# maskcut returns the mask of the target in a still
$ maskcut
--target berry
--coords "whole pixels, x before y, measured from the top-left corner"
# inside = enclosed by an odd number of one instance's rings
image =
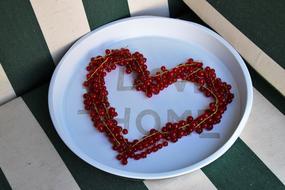
[[[124,134],[128,134],[128,130],[127,129],[123,129],[122,132]]]

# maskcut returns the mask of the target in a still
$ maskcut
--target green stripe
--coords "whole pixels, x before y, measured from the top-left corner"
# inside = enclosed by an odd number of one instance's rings
[[[28,0],[0,0],[0,21],[1,25],[0,30],[0,61],[17,95],[19,95],[49,79],[52,73],[54,67],[53,62],[34,13],[30,3]]]
[[[218,189],[236,189],[257,189],[255,190],[265,189],[284,190],[285,188],[281,181],[267,168],[264,164],[249,148],[241,139],[238,139],[232,147],[221,157],[217,160],[201,169]]]
[[[3,190],[12,190],[12,189],[2,170],[0,167],[0,189]]]
[[[285,114],[285,99],[283,95],[277,90],[267,81],[259,74],[244,60],[247,66],[251,76],[253,83],[254,86],[258,91],[262,93],[262,95],[266,97],[278,110],[284,114]],[[212,29],[213,31],[213,29],[201,20],[193,11],[190,10],[186,13],[188,14],[181,15],[180,14],[178,18],[194,22],[198,23]],[[172,8],[169,9],[172,10]],[[170,14],[171,16],[171,11]]]
[[[285,114],[285,99],[283,95],[278,91],[268,82],[260,75],[245,61],[247,65],[247,67],[250,73],[253,83],[254,87],[274,105],[278,110],[284,114]],[[281,78],[280,80],[282,80]]]
[[[88,19],[89,25],[91,29],[92,30],[100,26],[110,22],[121,18],[128,17],[130,16],[127,0],[106,0],[102,1],[98,0],[83,0],[83,4],[85,9],[86,15]]]
[[[264,164],[244,142],[239,138],[232,147],[220,158],[206,167],[202,168],[203,172],[207,175],[213,183],[218,189],[229,189],[230,186],[232,190],[233,189],[284,189],[283,184],[279,180]],[[250,72],[252,77],[254,86],[267,98],[272,102],[275,102],[274,106],[278,106],[279,109],[284,111],[284,99],[280,93],[276,90],[258,74],[251,68],[249,67]],[[201,24],[206,25],[203,21],[192,16],[193,13],[190,9],[188,14],[178,17],[186,20],[190,20]]]
[[[183,0],[168,0],[169,5],[169,9],[170,17],[175,18],[177,18],[193,22],[199,23],[207,27],[210,27],[205,23],[184,3]]]
[[[58,152],[78,184],[82,189],[111,190],[145,190],[147,189],[142,181],[138,180],[133,180],[125,178],[120,177],[106,173],[93,167],[82,160],[69,150],[65,145],[57,134],[53,126],[49,115],[48,106],[47,96],[48,92],[48,84],[46,84],[24,95],[23,98],[26,103],[47,135]]]
[[[263,50],[279,64],[285,69],[285,56],[284,52],[285,46],[285,15],[284,13],[285,9],[285,5],[284,0],[276,0],[272,1],[264,0],[230,0],[232,1],[224,0],[208,0],[209,3],[214,7],[243,33],[249,38],[259,47]]]
[[[186,14],[190,12],[193,13],[187,5],[181,0],[168,0],[168,5],[169,9],[170,17],[178,17],[182,15]]]

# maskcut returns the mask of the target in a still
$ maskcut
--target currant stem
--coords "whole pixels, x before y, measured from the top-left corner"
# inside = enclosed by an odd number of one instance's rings
[[[156,134],[157,134],[161,133],[158,131],[154,133],[143,137],[143,138],[133,145],[130,147],[133,147],[142,142],[148,138]]]
[[[120,143],[116,138],[112,132],[109,128],[107,124],[105,123],[104,118],[103,120],[101,116],[100,115],[100,119],[105,126],[116,141],[119,146],[120,144]],[[98,110],[95,104],[94,105],[95,111],[96,111],[99,116],[99,114]]]
[[[104,107],[105,110],[109,119],[111,118],[109,114],[106,106],[105,103],[103,103]]]
[[[88,82],[100,68],[101,66],[102,68],[102,64],[103,65],[107,62],[109,57],[107,57],[100,65],[91,75],[87,80]]]
[[[172,70],[176,68],[178,68],[186,66],[194,66],[192,64],[188,64],[184,63],[186,64],[181,64],[173,68]],[[153,75],[155,76],[159,76],[169,72],[171,71],[169,70],[161,72],[159,74]]]

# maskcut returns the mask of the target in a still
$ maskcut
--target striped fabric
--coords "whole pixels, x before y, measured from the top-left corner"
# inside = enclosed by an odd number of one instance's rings
[[[285,64],[284,59],[285,33],[285,3],[281,0],[270,1],[238,0],[228,1],[222,0],[153,0],[40,0],[0,0],[0,45],[0,190],[13,189],[27,190],[40,189],[103,189],[155,190],[162,189],[169,190],[206,189],[285,189],[285,125],[285,98]],[[246,127],[240,137],[230,149],[224,155],[214,162],[198,171],[174,178],[161,180],[136,180],[119,177],[106,173],[91,166],[83,161],[71,152],[60,139],[52,125],[47,106],[47,95],[49,80],[56,65],[71,44],[83,35],[96,28],[112,21],[122,18],[136,15],[156,15],[190,20],[210,27],[221,35],[235,47],[246,61],[254,83],[254,99],[252,112]]]

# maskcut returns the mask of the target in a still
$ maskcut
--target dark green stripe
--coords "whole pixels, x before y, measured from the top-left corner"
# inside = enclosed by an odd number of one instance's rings
[[[175,18],[177,18],[189,21],[198,23],[203,25],[207,27],[210,27],[205,23],[182,1],[184,0],[168,0],[169,8],[170,17]]]
[[[0,21],[1,25],[0,30],[0,61],[17,95],[20,95],[26,91],[36,86],[50,78],[54,67],[54,65],[48,49],[34,13],[30,3],[28,0],[0,0]]]
[[[130,16],[127,0],[106,0],[102,1],[98,0],[83,0],[83,3],[88,20],[90,28],[92,30],[100,26],[110,22],[121,18],[128,17]]]
[[[133,180],[116,176],[109,174],[97,169],[86,163],[70,151],[61,140],[57,134],[53,126],[49,115],[48,108],[47,96],[48,92],[48,83],[24,95],[23,98],[26,103],[49,138],[58,152],[73,176],[78,184],[82,189],[111,190],[145,190],[147,189],[142,181],[138,180]]]
[[[272,1],[264,0],[230,0],[232,1],[224,0],[208,0],[209,3],[214,7],[233,24],[243,33],[255,43],[259,47],[263,50],[279,64],[285,69],[285,56],[284,52],[285,46],[285,15],[284,13],[285,9],[285,5],[284,0],[276,0]]]
[[[279,180],[264,164],[247,146],[241,139],[238,139],[232,147],[220,158],[214,162],[207,166],[202,169],[203,171],[210,179],[213,183],[218,189],[284,189],[283,184]],[[250,72],[252,77],[254,86],[264,95],[272,102],[274,102],[280,109],[284,111],[284,106],[281,108],[284,103],[284,99],[281,94],[276,91],[272,86],[256,73],[253,69],[249,67]],[[190,10],[186,15],[181,15],[178,17],[186,20],[190,20],[201,24],[206,25],[205,23],[193,16],[194,13]]]
[[[284,96],[260,75],[245,61],[249,70],[253,83],[254,87],[274,105],[278,110],[284,114],[285,114],[285,100]],[[210,28],[207,24],[202,21],[193,11],[189,9],[187,13],[182,15],[170,12],[170,15],[174,14],[179,16],[178,18],[198,23]],[[186,8],[182,8],[181,12],[184,12],[182,11]],[[170,10],[175,9],[170,7]]]
[[[0,189],[3,190],[12,190],[11,186],[10,185],[3,172],[0,167]]]
[[[168,0],[168,5],[169,9],[170,17],[174,17],[172,18],[178,17],[185,14],[190,13],[190,12],[193,13],[187,5],[181,0]]]
[[[284,190],[285,188],[281,181],[267,168],[264,164],[249,148],[241,139],[238,139],[232,147],[221,157],[217,160],[201,169],[218,189],[238,189],[236,190],[244,189],[257,189],[255,190],[265,189]]]
[[[285,114],[285,99],[283,95],[278,91],[268,82],[260,75],[245,61],[249,70],[253,83],[254,87],[274,105],[278,110],[284,114]],[[285,79],[281,79],[279,80],[283,80]]]

